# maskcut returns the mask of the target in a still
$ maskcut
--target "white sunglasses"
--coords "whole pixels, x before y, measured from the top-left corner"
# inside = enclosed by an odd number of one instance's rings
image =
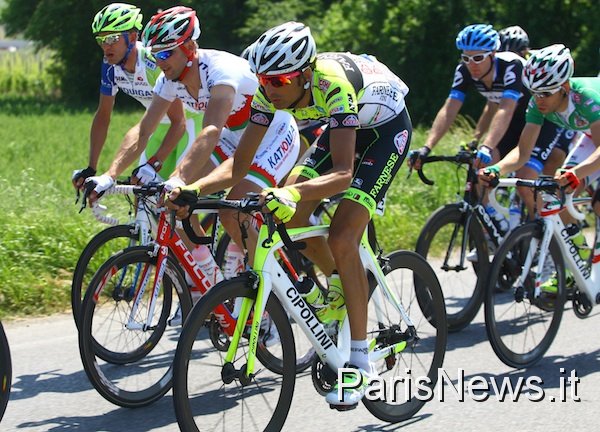
[[[461,58],[463,62],[467,63],[472,62],[476,64],[482,63],[486,58],[492,54],[492,51],[480,54],[476,54],[471,56],[465,54],[461,54]]]

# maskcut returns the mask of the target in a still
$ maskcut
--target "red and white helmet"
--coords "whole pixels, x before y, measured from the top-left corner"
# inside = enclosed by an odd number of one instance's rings
[[[181,6],[176,6],[153,16],[150,21],[146,25],[142,34],[142,41],[145,46],[151,49],[158,51],[169,50],[181,45],[188,40],[197,40],[201,32],[198,19],[194,10],[190,8]]]

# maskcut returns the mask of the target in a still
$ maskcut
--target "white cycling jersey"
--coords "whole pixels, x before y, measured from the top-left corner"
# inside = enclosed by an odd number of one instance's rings
[[[226,123],[226,127],[231,130],[243,129],[247,124],[250,112],[250,103],[258,85],[257,79],[251,71],[248,63],[245,59],[223,51],[203,49],[197,50],[200,79],[201,86],[197,95],[190,95],[183,83],[169,80],[161,73],[153,91],[162,98],[172,102],[176,98],[181,99],[186,109],[196,112],[204,112],[209,102],[211,89],[217,85],[226,85],[234,88],[236,94],[230,115]]]

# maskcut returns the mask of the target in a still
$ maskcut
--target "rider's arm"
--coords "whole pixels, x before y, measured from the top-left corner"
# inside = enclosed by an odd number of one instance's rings
[[[439,111],[436,116],[431,129],[426,139],[425,146],[431,149],[435,146],[450,128],[462,106],[463,102],[454,98],[448,98],[443,106]]]
[[[534,148],[542,126],[532,123],[527,123],[523,129],[517,146],[506,155],[497,165],[500,171],[500,175],[509,173],[517,170],[523,166],[529,159]]]
[[[102,149],[105,143],[113,109],[115,100],[115,96],[109,96],[104,94],[100,94],[99,103],[98,108],[94,116],[90,132],[90,147],[88,164],[91,168],[96,169]]]
[[[171,102],[158,96],[155,94],[150,105],[146,111],[141,121],[126,134],[116,155],[109,169],[106,174],[114,178],[121,174],[126,168],[137,160],[146,147],[149,137],[155,130],[160,121],[169,109]]]
[[[506,132],[511,121],[517,105],[517,101],[510,98],[502,98],[497,111],[493,117],[489,130],[482,144],[492,149],[496,148],[496,147]]]
[[[487,132],[490,126],[492,119],[497,111],[499,105],[488,101],[485,106],[480,116],[475,129],[473,137],[475,140],[480,141],[485,133]]]
[[[177,146],[178,143],[183,136],[186,130],[186,120],[183,105],[180,99],[175,99],[171,104],[167,112],[167,115],[170,121],[170,125],[160,146],[154,155],[147,155],[150,157],[156,157],[159,161],[163,162]]]
[[[222,131],[232,110],[236,92],[233,87],[226,85],[216,85],[211,89],[209,102],[205,111],[202,130],[194,142],[191,148],[184,158],[178,165],[172,176],[178,177],[186,183],[190,183],[198,179],[203,168],[217,144]]]
[[[594,173],[600,169],[600,120],[598,120],[592,123],[590,128],[592,136],[592,140],[596,146],[596,150],[587,158],[579,164],[573,168],[574,173],[579,179],[583,179],[588,176]]]
[[[221,164],[207,176],[195,182],[192,186],[198,188],[202,194],[210,194],[234,186],[246,176],[258,149],[267,130],[266,127],[250,122],[244,131],[234,155]]]
[[[332,196],[347,189],[350,186],[353,175],[353,169],[355,153],[356,134],[356,130],[352,128],[338,128],[330,130],[330,149],[333,166],[330,170],[318,177],[301,183],[297,183],[292,186],[297,189],[303,200],[318,200]]]

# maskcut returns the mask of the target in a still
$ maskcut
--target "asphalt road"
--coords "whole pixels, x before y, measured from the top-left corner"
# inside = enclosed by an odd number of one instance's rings
[[[481,312],[475,322],[460,333],[450,335],[444,368],[453,383],[445,385],[443,393],[438,389],[434,398],[411,420],[395,425],[382,423],[361,406],[353,411],[342,413],[330,410],[323,399],[313,390],[310,377],[305,374],[298,380],[292,408],[284,430],[295,431],[424,431],[545,431],[562,431],[575,427],[590,431],[599,430],[600,398],[600,308],[585,320],[578,320],[570,310],[566,311],[557,337],[543,361],[527,371],[515,371],[497,360],[487,340]],[[82,368],[77,347],[76,331],[70,315],[64,314],[40,319],[6,322],[5,326],[12,352],[13,364],[13,385],[11,398],[0,431],[109,431],[113,432],[176,431],[177,427],[170,393],[152,406],[136,410],[117,407],[104,400],[91,387]],[[464,370],[465,383],[476,377],[500,384],[503,379],[510,379],[514,385],[520,377],[531,380],[545,393],[542,401],[534,402],[522,394],[518,401],[499,401],[492,391],[486,392],[490,398],[480,403],[471,399],[466,385],[464,400],[460,401],[455,389],[460,369]],[[566,382],[573,370],[580,381],[575,388]],[[567,400],[560,402],[562,392]]]

